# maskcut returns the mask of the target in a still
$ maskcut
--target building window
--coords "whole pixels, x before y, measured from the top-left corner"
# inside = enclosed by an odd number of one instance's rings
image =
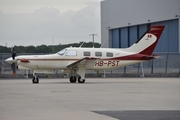
[[[84,56],[90,56],[91,55],[89,51],[84,51]]]
[[[77,56],[77,51],[73,50],[69,50],[66,55],[67,56]]]
[[[109,52],[107,52],[106,55],[108,57],[113,57],[113,53]]]
[[[95,52],[95,56],[100,57],[102,56],[102,52]]]

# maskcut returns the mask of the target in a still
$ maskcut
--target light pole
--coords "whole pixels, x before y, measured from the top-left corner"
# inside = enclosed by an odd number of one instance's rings
[[[54,37],[52,37],[52,53],[54,53]]]
[[[93,43],[93,49],[94,47],[94,36],[98,34],[90,34],[91,37],[92,35]]]

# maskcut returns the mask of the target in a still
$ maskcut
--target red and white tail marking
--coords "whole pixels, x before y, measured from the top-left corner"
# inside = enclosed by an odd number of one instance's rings
[[[147,32],[135,43],[130,47],[124,50],[126,51],[136,53],[147,55],[151,55],[154,50],[155,47],[161,35],[163,30],[164,30],[164,26],[151,26]]]

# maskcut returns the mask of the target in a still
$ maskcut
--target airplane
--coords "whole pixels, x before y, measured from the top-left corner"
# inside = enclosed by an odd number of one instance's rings
[[[15,71],[15,67],[17,64],[17,69],[24,70],[33,70],[33,76],[32,83],[39,83],[39,79],[37,75],[39,73],[45,73],[43,74],[50,73],[55,73],[56,70],[61,70],[64,72],[62,73],[67,73],[70,75],[69,80],[72,83],[76,83],[77,79],[79,84],[80,83],[85,83],[85,74],[86,70],[110,70],[125,66],[134,64],[142,62],[153,59],[158,58],[158,56],[153,54],[154,49],[163,31],[165,26],[151,26],[142,36],[140,39],[131,46],[127,48],[93,48],[73,47],[69,47],[62,50],[54,54],[42,55],[25,55],[17,56],[13,55],[12,57],[5,60],[7,62],[11,64],[14,73]]]

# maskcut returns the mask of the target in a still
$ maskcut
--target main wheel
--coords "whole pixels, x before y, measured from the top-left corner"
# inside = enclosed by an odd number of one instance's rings
[[[81,79],[81,76],[78,77],[78,82],[80,83],[84,83],[85,81],[85,79]]]
[[[33,77],[32,82],[32,83],[37,84],[39,83],[39,78],[37,77]]]
[[[71,84],[72,83],[76,83],[76,77],[75,76],[71,76],[70,79]]]

